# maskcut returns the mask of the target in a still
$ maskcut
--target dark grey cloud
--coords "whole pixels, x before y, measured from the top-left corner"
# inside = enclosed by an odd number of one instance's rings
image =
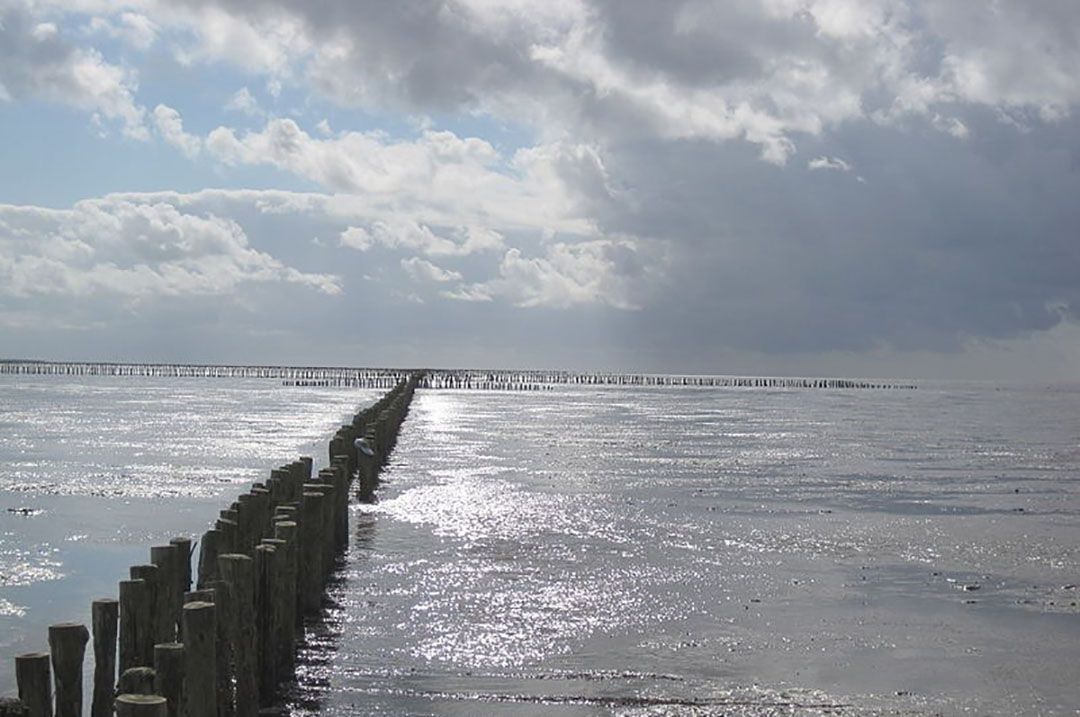
[[[513,157],[435,133],[406,144],[359,133],[322,139],[292,119],[274,118],[261,133],[218,129],[206,137],[206,154],[230,165],[269,164],[367,203],[367,214],[350,219],[324,199],[282,210],[335,248],[307,266],[303,249],[276,246],[272,255],[305,272],[330,273],[341,262],[346,297],[390,311],[403,336],[415,328],[449,357],[462,350],[461,331],[477,333],[472,344],[506,347],[513,337],[529,355],[564,356],[576,345],[601,358],[606,346],[673,359],[733,350],[777,355],[878,350],[958,352],[975,340],[1018,340],[1080,319],[1079,193],[1080,9],[1072,1],[978,0],[770,0],[736,2],[625,0],[332,2],[328,0],[184,0],[145,10],[164,28],[180,22],[198,40],[201,21],[252,28],[290,27],[291,36],[255,31],[248,64],[205,37],[192,57],[242,64],[348,108],[416,113],[475,113],[521,126],[536,144]],[[476,252],[431,248],[474,229],[506,236]],[[29,57],[33,28],[24,22],[10,46]],[[445,180],[438,168],[468,169],[472,184]],[[251,236],[272,236],[250,227],[269,221],[255,211],[240,222]],[[478,201],[474,187],[499,188],[498,201]],[[13,92],[28,81],[0,70]],[[452,144],[463,158],[448,163],[444,151]],[[223,217],[243,212],[227,202]],[[385,275],[369,269],[383,260]]]

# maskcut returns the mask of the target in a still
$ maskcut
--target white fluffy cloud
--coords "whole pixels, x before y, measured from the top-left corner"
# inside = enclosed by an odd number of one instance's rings
[[[417,281],[443,283],[462,280],[462,275],[458,272],[444,269],[426,260],[416,257],[406,258],[400,261],[402,267],[410,277]]]
[[[144,123],[145,110],[135,100],[137,84],[134,72],[106,61],[97,50],[71,45],[54,23],[42,21],[31,14],[27,6],[17,2],[0,4],[0,98],[7,101],[32,98],[74,107],[120,124],[125,135],[142,140],[150,137]]]
[[[253,117],[260,117],[265,116],[265,112],[261,107],[255,97],[246,86],[235,92],[225,106],[225,109],[247,115]]]
[[[626,240],[594,240],[575,244],[557,243],[547,247],[544,256],[527,258],[519,248],[508,249],[499,264],[497,277],[484,282],[461,286],[443,294],[449,298],[466,301],[487,301],[497,297],[505,299],[520,307],[541,307],[565,309],[578,305],[598,304],[625,310],[639,309],[651,282],[660,274],[658,265],[650,265],[634,243]]]
[[[453,230],[452,237],[441,236],[427,226],[405,218],[395,218],[388,220],[377,220],[368,227],[349,226],[340,234],[339,241],[341,246],[363,251],[379,246],[391,249],[402,249],[421,252],[431,256],[462,256],[484,251],[497,250],[503,246],[502,235],[492,230],[479,227],[458,227]]]
[[[195,158],[201,150],[202,142],[199,138],[184,131],[182,119],[179,113],[174,109],[165,105],[159,104],[154,109],[153,116],[156,129],[164,141],[182,151],[188,158]]]
[[[103,34],[111,38],[120,39],[139,50],[147,50],[155,43],[160,29],[156,23],[143,14],[136,12],[125,11],[112,18],[98,16],[92,17],[86,27],[86,31],[91,34]]]
[[[45,295],[78,299],[93,296],[112,296],[128,300],[200,295],[225,296],[233,293],[243,284],[251,282],[282,282],[300,284],[327,294],[341,293],[340,280],[332,275],[303,273],[252,247],[244,231],[235,222],[210,215],[191,214],[165,203],[135,203],[114,198],[78,202],[72,209],[50,209],[27,206],[0,205],[0,294],[17,298]]]

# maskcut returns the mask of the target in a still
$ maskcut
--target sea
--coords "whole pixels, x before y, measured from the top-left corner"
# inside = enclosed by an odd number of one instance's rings
[[[324,616],[310,625],[286,707],[294,715],[1078,715],[1080,704],[1080,385],[918,382],[913,390],[555,384],[533,391],[418,389],[374,504],[352,504],[349,546],[331,583]],[[335,428],[383,390],[284,383],[276,378],[0,375],[0,695],[14,690],[14,654],[45,648],[47,625],[69,619],[88,623],[91,599],[113,595],[132,564],[148,562],[150,548],[178,535],[198,536],[238,494],[299,454],[326,463],[327,441]]]

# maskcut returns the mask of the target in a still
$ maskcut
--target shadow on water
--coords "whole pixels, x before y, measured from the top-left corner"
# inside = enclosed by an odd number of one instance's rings
[[[320,614],[305,619],[304,640],[299,644],[296,659],[296,679],[282,686],[282,702],[283,714],[300,715],[312,715],[321,713],[331,688],[332,667],[336,655],[340,649],[347,625],[344,599],[356,577],[350,574],[350,569],[363,562],[365,554],[370,551],[375,532],[377,516],[372,513],[353,513],[355,522],[352,528],[352,539],[346,552],[336,557],[334,569],[328,581]]]

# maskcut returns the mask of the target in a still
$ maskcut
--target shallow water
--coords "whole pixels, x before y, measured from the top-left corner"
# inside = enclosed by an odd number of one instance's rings
[[[0,377],[0,660],[0,695],[14,688],[13,655],[46,648],[47,625],[70,620],[89,623],[90,602],[96,597],[117,595],[117,581],[127,578],[129,565],[149,562],[149,546],[166,544],[173,535],[199,535],[250,483],[267,479],[270,469],[306,453],[325,463],[326,441],[330,433],[359,406],[375,400],[381,391],[281,387],[280,382],[250,379],[163,379],[96,377]],[[87,679],[92,671],[92,652],[87,658]]]
[[[1076,387],[1034,388],[941,384],[910,391],[845,391],[576,387],[534,393],[418,391],[376,505],[352,507],[352,543],[332,591],[328,616],[304,648],[294,713],[504,715],[1075,714],[1080,698],[1080,555],[1080,392]],[[267,381],[60,378],[0,382],[0,501],[44,510],[27,516],[0,512],[0,602],[1,656],[41,646],[48,622],[86,617],[90,598],[111,593],[125,569],[178,531],[199,532],[237,491],[298,452],[322,457],[331,428],[378,392],[283,388]],[[10,687],[11,669],[2,669],[0,690]]]
[[[577,388],[544,393],[418,392],[377,506],[353,508],[353,542],[321,637],[309,650],[294,708],[332,714],[771,715],[804,714],[1076,714],[1080,698],[1080,612],[1077,607],[1080,524],[1080,395],[1075,388],[1043,389],[942,385],[904,392]]]

